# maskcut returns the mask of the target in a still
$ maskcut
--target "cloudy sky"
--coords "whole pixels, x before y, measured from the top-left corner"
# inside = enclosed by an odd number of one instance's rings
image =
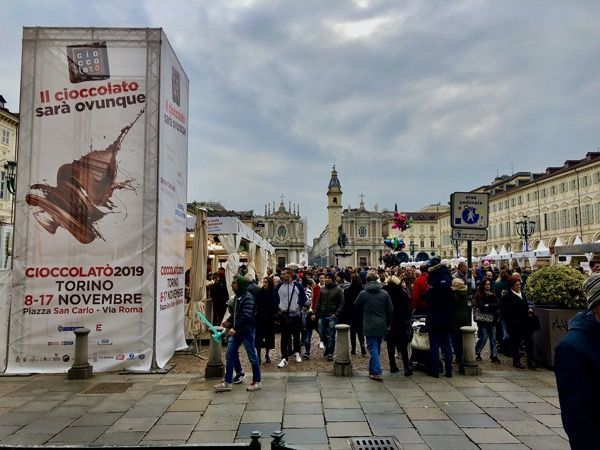
[[[76,26],[163,27],[190,79],[189,164],[188,200],[219,200],[229,209],[263,211],[265,203],[284,199],[300,205],[302,215],[308,218],[309,240],[321,233],[326,222],[326,191],[332,165],[336,163],[343,192],[343,204],[356,207],[363,192],[368,210],[377,203],[380,208],[415,210],[429,204],[449,202],[450,192],[469,190],[488,183],[497,175],[523,171],[542,171],[548,166],[562,165],[566,159],[578,159],[600,147],[600,2],[547,0],[383,1],[358,0],[230,1],[43,1],[1,0],[0,5],[0,91],[12,112],[18,110],[22,26]]]

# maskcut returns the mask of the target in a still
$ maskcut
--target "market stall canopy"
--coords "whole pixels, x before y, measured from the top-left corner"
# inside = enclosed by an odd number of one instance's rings
[[[492,246],[492,249],[489,255],[485,256],[485,259],[494,260],[498,260],[499,258],[498,252],[496,250],[494,246]]]
[[[537,257],[549,257],[550,255],[550,251],[548,247],[546,246],[542,240],[541,239],[538,245],[538,246],[534,252],[534,256]]]

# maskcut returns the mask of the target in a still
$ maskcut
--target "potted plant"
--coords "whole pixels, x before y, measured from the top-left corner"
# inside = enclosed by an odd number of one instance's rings
[[[534,334],[536,357],[541,363],[553,367],[554,353],[554,348],[566,333],[568,322],[578,311],[586,309],[587,304],[582,285],[586,278],[582,273],[570,266],[555,265],[541,268],[535,271],[527,278],[525,292],[529,300],[533,302],[535,306],[534,311],[540,322],[540,330]]]

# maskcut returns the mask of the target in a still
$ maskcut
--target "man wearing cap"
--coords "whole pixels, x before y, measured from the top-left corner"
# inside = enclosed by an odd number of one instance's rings
[[[569,321],[567,334],[557,346],[555,350],[555,373],[561,409],[562,422],[573,450],[600,450],[600,273],[593,273],[582,285],[588,301],[588,310],[577,314],[574,318]]]
[[[320,334],[325,346],[324,355],[329,361],[333,360],[335,344],[335,327],[343,310],[344,305],[343,292],[339,286],[335,284],[335,276],[332,272],[328,272],[325,278],[325,284],[320,291],[317,306],[313,320],[318,320],[318,326]]]

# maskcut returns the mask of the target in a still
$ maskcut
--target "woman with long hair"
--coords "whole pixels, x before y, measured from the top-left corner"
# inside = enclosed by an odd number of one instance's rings
[[[391,275],[382,289],[387,291],[392,301],[393,311],[392,325],[386,336],[388,356],[390,363],[390,372],[393,373],[400,371],[395,360],[395,351],[398,350],[402,358],[405,376],[412,376],[412,370],[409,363],[408,348],[412,335],[411,320],[411,299],[405,286],[396,275]]]
[[[256,327],[255,344],[259,361],[261,361],[261,349],[265,348],[265,363],[271,363],[269,352],[274,348],[275,342],[275,327],[274,323],[277,306],[275,302],[274,285],[272,278],[265,277],[256,299]]]
[[[496,328],[499,318],[499,309],[500,305],[496,296],[492,289],[492,280],[488,278],[483,278],[480,282],[474,296],[475,302],[475,307],[474,318],[481,333],[480,334],[475,347],[477,361],[482,361],[481,352],[489,339],[490,343],[491,359],[492,363],[500,363],[498,356],[498,352],[496,338]]]

